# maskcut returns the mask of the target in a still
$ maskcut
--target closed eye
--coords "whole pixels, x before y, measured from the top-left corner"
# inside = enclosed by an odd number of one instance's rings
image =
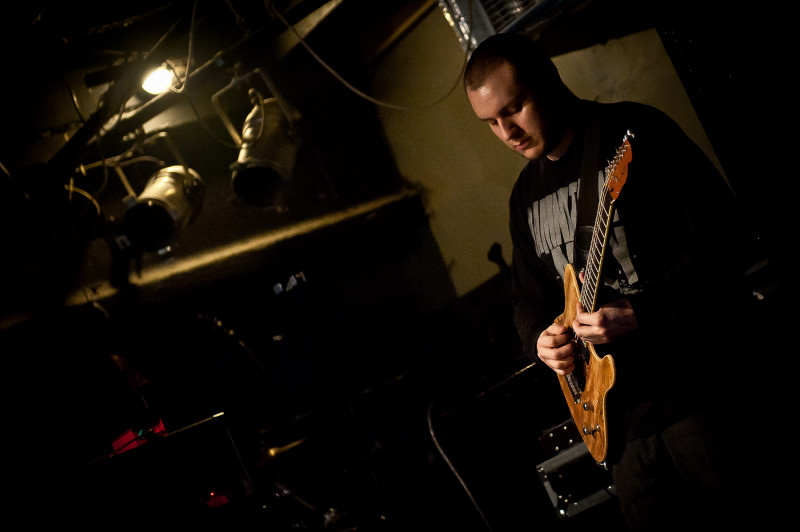
[[[513,104],[514,105],[510,105],[503,109],[502,116],[506,117],[511,116],[517,114],[522,110],[524,102],[520,101]]]

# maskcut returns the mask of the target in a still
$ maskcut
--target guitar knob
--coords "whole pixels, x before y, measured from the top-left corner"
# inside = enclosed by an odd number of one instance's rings
[[[592,410],[592,407],[590,403],[586,402],[585,401],[582,405],[582,406],[585,411],[589,411]]]
[[[597,425],[593,428],[583,427],[583,431],[584,435],[590,435],[600,431],[600,429],[599,425]]]

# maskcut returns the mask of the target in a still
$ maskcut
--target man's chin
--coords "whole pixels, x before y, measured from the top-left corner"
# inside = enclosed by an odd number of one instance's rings
[[[525,158],[529,160],[536,160],[541,159],[544,155],[541,150],[536,147],[530,147],[525,149],[515,149],[516,152],[521,155]]]

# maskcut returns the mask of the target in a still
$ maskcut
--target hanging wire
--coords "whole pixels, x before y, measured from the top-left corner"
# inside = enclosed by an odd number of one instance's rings
[[[195,30],[196,16],[198,1],[194,0],[191,15],[188,39],[187,59],[184,73],[180,88],[174,88],[170,87],[171,91],[179,94],[184,92],[186,89],[190,75],[190,71],[193,54],[193,46]],[[168,65],[173,72],[177,74],[172,66],[168,61]]]
[[[168,2],[143,13],[110,23],[86,29],[79,36],[84,37],[101,34],[122,28],[126,28],[136,23],[141,22],[150,18],[154,15],[170,8],[177,4],[177,2]],[[41,21],[41,13],[34,19],[34,23]],[[63,38],[67,41],[73,40],[69,35]]]
[[[239,148],[234,144],[229,142],[216,134],[203,119],[189,93],[187,87],[190,74],[190,67],[193,56],[193,44],[195,36],[196,11],[198,2],[196,0],[193,4],[189,34],[189,40],[186,65],[183,77],[182,86],[178,89],[169,88],[171,91],[183,95],[186,101],[190,107],[197,121],[209,137],[224,147],[233,148]],[[233,14],[240,29],[247,33],[246,29],[240,23],[244,20],[227,0],[226,3]],[[167,65],[178,78],[178,74],[173,65],[168,61]]]
[[[126,110],[125,105],[129,97],[129,87],[124,86],[121,94],[119,103],[115,105],[111,104],[108,106],[112,109],[119,107],[119,111],[116,114],[116,121],[110,128],[106,128],[104,124],[99,127],[99,133],[101,134],[115,127],[121,120]],[[178,26],[188,13],[184,12],[177,19],[169,29],[159,37],[156,43],[144,55],[145,59],[149,58]],[[114,82],[101,98],[98,108],[106,105],[108,99],[113,91],[111,89],[118,85]],[[192,9],[192,17],[194,17],[194,8]],[[197,5],[195,1],[194,7]]]
[[[67,80],[63,74],[60,74],[60,79],[70,94],[72,103],[75,110],[81,123],[85,125],[86,119],[83,114],[80,108],[76,92],[71,85]]]
[[[231,0],[225,0],[225,3],[235,20],[236,25],[244,34],[248,34],[249,32],[248,28],[245,25],[245,19],[239,12],[232,3]]]
[[[8,179],[18,190],[22,194],[26,200],[30,200],[31,197],[24,187],[19,182],[15,177],[0,160],[0,170]]]
[[[493,528],[483,512],[480,506],[463,478],[450,460],[446,452],[439,442],[433,426],[432,412],[436,397],[429,403],[426,414],[426,419],[430,436],[438,452],[456,478],[472,504],[480,516],[484,524],[489,532],[493,532]]]
[[[420,111],[429,109],[436,106],[450,96],[456,88],[460,85],[462,76],[468,60],[469,54],[465,53],[464,60],[459,73],[455,81],[445,94],[431,103],[419,106],[405,106],[383,101],[375,98],[365,93],[354,86],[345,79],[334,69],[323,60],[305,41],[292,24],[288,22],[276,8],[271,0],[264,0],[267,9],[277,18],[293,33],[300,43],[318,63],[347,88],[360,97],[370,102],[380,106],[403,111]]]
[[[433,412],[434,406],[439,398],[438,394],[429,402],[426,414],[426,420],[430,437],[439,454],[442,458],[459,483],[482,520],[488,531],[493,532],[493,529],[467,484],[449,458],[443,447],[437,438],[433,423]],[[473,399],[477,399],[484,396],[497,389],[536,366],[538,362],[532,362],[516,370],[502,379],[498,382],[491,384],[483,391],[475,395]]]
[[[102,215],[102,210],[98,202],[91,194],[84,190],[80,188],[74,186],[74,180],[70,177],[69,183],[64,185],[64,189],[68,191],[68,200],[72,202],[72,196],[74,192],[84,197],[92,203],[96,210],[97,215]]]
[[[126,111],[125,104],[129,97],[129,89],[126,85],[119,96],[118,110],[114,124],[107,128],[105,123],[100,125],[95,136],[95,143],[101,156],[100,166],[102,165],[103,174],[102,191],[108,182],[109,174],[109,167],[120,167],[119,160],[113,161],[117,164],[108,165],[102,151],[101,141],[105,132],[112,130],[121,120]],[[148,17],[175,3],[171,3],[138,16],[89,30],[89,33],[101,33],[120,26],[124,27]],[[187,12],[183,12],[167,31],[159,37],[156,43],[144,55],[145,59],[151,55],[167,38],[178,26],[185,17]],[[192,18],[190,29],[190,36],[189,61],[191,58],[196,5],[198,0],[195,0],[191,14]],[[118,84],[112,84],[100,98],[98,109],[106,105],[114,88]],[[188,59],[185,73],[184,86],[185,88],[185,79],[188,79]],[[76,111],[80,112],[75,101]],[[108,105],[113,109],[117,105]]]
[[[215,132],[211,128],[204,120],[194,102],[191,98],[188,91],[184,91],[183,94],[193,113],[196,118],[198,123],[209,137],[221,145],[225,147],[237,149],[240,147],[235,144],[226,139],[221,137]]]

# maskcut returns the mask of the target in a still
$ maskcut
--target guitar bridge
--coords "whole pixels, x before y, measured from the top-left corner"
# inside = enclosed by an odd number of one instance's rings
[[[565,377],[565,381],[567,382],[569,388],[572,395],[572,398],[575,404],[579,404],[581,401],[581,395],[583,388],[579,386],[578,380],[574,376],[574,371],[573,374],[570,374]]]
[[[578,339],[577,344],[579,348],[577,352],[576,356],[580,358],[584,365],[588,364],[589,360],[589,353],[587,344],[584,340]]]
[[[574,403],[581,404],[581,395],[585,389],[586,383],[586,367],[588,363],[588,351],[585,342],[576,337],[577,351],[575,355],[574,366],[575,368],[571,374],[567,375],[565,379],[569,387]]]

